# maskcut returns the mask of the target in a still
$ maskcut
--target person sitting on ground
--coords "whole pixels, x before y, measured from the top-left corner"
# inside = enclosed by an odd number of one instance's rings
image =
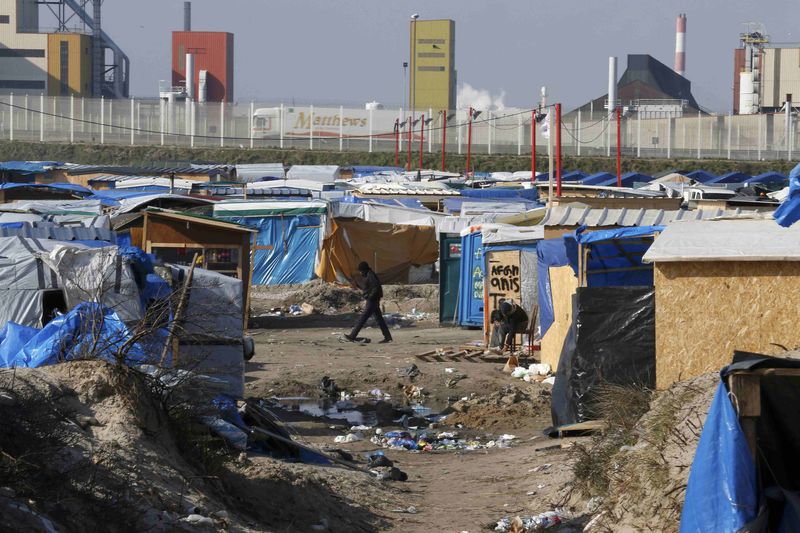
[[[361,316],[349,335],[344,335],[344,338],[352,342],[356,341],[359,333],[366,323],[370,316],[374,316],[377,323],[380,328],[384,338],[380,343],[388,343],[393,341],[392,337],[387,325],[382,315],[380,307],[380,301],[383,296],[383,291],[381,283],[377,275],[372,270],[367,263],[362,261],[358,266],[358,270],[363,278],[365,283],[363,292],[365,300],[365,306]]]
[[[507,301],[501,301],[498,309],[492,312],[491,317],[495,326],[492,338],[495,347],[502,347],[502,351],[510,351],[514,343],[514,334],[524,333],[527,331],[529,318],[523,309],[514,303]]]

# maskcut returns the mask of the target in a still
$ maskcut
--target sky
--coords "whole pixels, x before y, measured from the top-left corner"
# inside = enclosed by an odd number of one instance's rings
[[[409,18],[415,12],[423,19],[450,18],[456,21],[456,63],[459,85],[468,84],[479,94],[505,106],[527,108],[538,102],[540,86],[547,85],[550,102],[561,101],[567,109],[607,93],[608,56],[619,56],[619,76],[623,74],[628,53],[648,53],[667,65],[673,66],[675,18],[679,12],[687,13],[686,75],[692,82],[693,93],[702,106],[718,112],[729,112],[732,105],[733,53],[745,21],[762,22],[775,42],[800,41],[800,3],[795,0],[769,0],[767,10],[751,0],[604,0],[298,0],[193,0],[193,29],[235,33],[235,100],[240,101],[359,105],[373,100],[399,108],[403,95],[403,61],[407,61]],[[171,31],[183,29],[183,0],[104,0],[103,27],[131,58],[131,91],[134,96],[156,96],[159,79],[170,79]]]

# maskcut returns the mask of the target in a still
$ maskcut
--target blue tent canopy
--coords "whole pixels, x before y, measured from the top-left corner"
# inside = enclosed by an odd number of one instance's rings
[[[701,183],[706,183],[718,177],[714,174],[705,170],[700,169],[689,172],[686,176],[692,179]]]
[[[461,212],[462,204],[466,202],[471,203],[480,203],[493,204],[498,203],[511,204],[523,206],[525,210],[531,210],[542,206],[540,203],[522,198],[504,198],[500,199],[482,198],[457,198],[444,198],[442,202],[445,212],[457,214]]]
[[[49,168],[61,166],[64,163],[51,161],[36,162],[20,161],[9,161],[5,162],[0,162],[0,171],[5,171],[14,173],[21,176],[32,176],[36,174],[40,174],[46,172]]]
[[[642,226],[611,229],[585,233],[580,227],[576,232],[563,236],[570,264],[578,275],[578,244],[588,247],[587,263],[584,267],[586,271],[586,284],[590,287],[617,286],[653,286],[653,266],[642,264],[642,257],[652,244],[652,235],[663,230],[664,226]]]
[[[429,210],[418,199],[412,198],[366,198],[357,196],[347,195],[339,199],[343,203],[361,204],[369,202],[370,203],[376,203],[384,205],[404,207],[416,209]]]
[[[482,198],[495,200],[499,199],[514,198],[520,198],[530,200],[538,200],[538,191],[534,188],[529,189],[517,188],[488,188],[486,189],[461,189],[461,197],[474,198]]]
[[[591,175],[587,177],[580,180],[580,184],[587,185],[598,185],[602,183],[613,179],[614,183],[616,183],[616,175],[606,172],[600,172]]]
[[[775,171],[771,171],[760,174],[749,179],[744,182],[745,185],[760,184],[782,184],[788,182],[788,177]]]
[[[642,174],[634,172],[629,172],[621,175],[621,183],[622,187],[633,187],[635,183],[645,183],[653,180],[652,176]],[[612,175],[612,177],[601,182],[595,183],[595,185],[602,186],[617,186],[617,177]]]
[[[393,172],[397,172],[401,173],[405,171],[404,167],[384,166],[353,166],[352,169],[354,177],[361,177],[383,172],[384,173]]]
[[[743,183],[752,178],[753,177],[748,174],[736,171],[727,173],[705,182],[709,184],[736,183]]]
[[[567,172],[563,172],[561,177],[562,181],[576,182],[581,180],[589,176],[585,173],[580,171],[569,171]],[[537,179],[538,182],[544,182],[548,181],[549,177],[548,173],[538,174]],[[555,181],[555,174],[554,179]]]
[[[67,183],[38,184],[36,183],[0,183],[0,190],[8,190],[18,188],[50,189],[69,191],[79,193],[84,193],[89,196],[92,192],[92,190],[86,187],[77,184]]]

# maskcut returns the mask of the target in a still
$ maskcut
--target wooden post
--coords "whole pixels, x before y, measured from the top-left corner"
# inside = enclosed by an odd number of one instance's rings
[[[163,368],[167,354],[175,339],[175,330],[176,326],[183,318],[189,294],[189,290],[192,282],[194,269],[199,255],[197,252],[193,256],[192,263],[190,267],[184,284],[180,294],[176,310],[172,323],[170,324],[168,336],[163,348],[160,363]],[[177,362],[177,349],[173,348],[172,366],[174,367]]]
[[[757,421],[761,414],[760,385],[761,376],[745,373],[738,374],[734,373],[728,377],[729,390],[733,397],[733,402],[738,412],[740,424],[749,446],[753,460],[757,462]]]

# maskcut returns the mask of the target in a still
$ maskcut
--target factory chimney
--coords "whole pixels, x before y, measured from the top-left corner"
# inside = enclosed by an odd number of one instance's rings
[[[184,26],[183,30],[187,32],[191,31],[191,1],[184,1]]]
[[[685,76],[685,50],[686,28],[687,19],[685,13],[683,13],[678,15],[676,22],[676,33],[675,56],[674,71],[681,76]]]

